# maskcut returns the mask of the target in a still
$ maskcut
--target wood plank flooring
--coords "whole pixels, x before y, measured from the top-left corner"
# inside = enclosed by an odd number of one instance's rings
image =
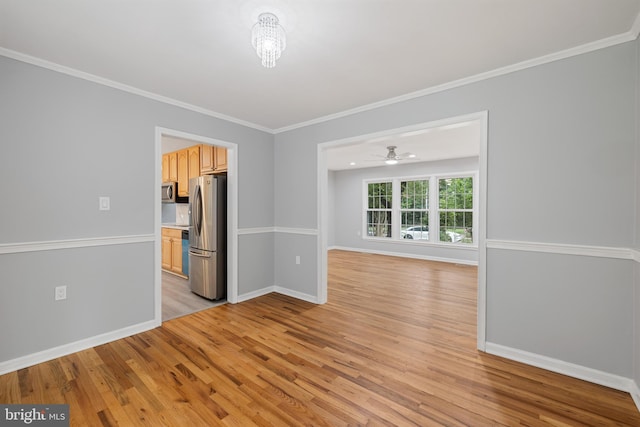
[[[188,280],[162,270],[162,320],[165,321],[179,317],[226,303],[226,300],[220,301],[212,301],[197,295],[190,291]]]
[[[329,252],[329,303],[319,306],[274,293],[236,305],[227,304],[169,321],[150,331],[0,376],[0,403],[70,403],[71,426],[214,426],[341,426],[346,425],[411,426],[640,426],[640,415],[628,394],[478,352],[476,347],[476,269],[472,267],[338,251]]]

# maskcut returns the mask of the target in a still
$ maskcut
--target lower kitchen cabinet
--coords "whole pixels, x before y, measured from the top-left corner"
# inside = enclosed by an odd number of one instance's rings
[[[179,229],[168,228],[162,227],[162,269],[175,273],[181,276],[184,276],[183,271],[183,258],[182,235],[182,231]]]

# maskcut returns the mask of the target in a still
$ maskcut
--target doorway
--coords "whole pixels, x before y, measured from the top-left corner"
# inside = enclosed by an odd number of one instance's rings
[[[484,351],[486,338],[486,244],[487,166],[488,112],[484,111],[476,113],[394,129],[318,144],[318,252],[318,301],[324,304],[327,300],[327,280],[329,237],[332,221],[329,208],[332,204],[329,192],[329,150],[363,144],[382,139],[387,139],[391,137],[409,135],[443,127],[452,126],[471,121],[477,121],[479,126],[478,139],[478,214],[478,230],[474,232],[477,238],[478,291],[477,296],[477,349]]]
[[[227,294],[226,302],[236,303],[238,288],[237,280],[238,276],[237,271],[238,244],[237,227],[238,207],[237,144],[170,129],[157,127],[155,142],[156,188],[160,188],[162,183],[162,169],[163,151],[170,152],[201,144],[224,148],[227,156]],[[163,221],[163,205],[160,192],[156,192],[155,207],[155,267],[154,316],[155,322],[159,325],[162,321],[195,311],[217,305],[218,303],[209,301],[188,292],[175,293],[163,291],[163,284],[169,286],[174,285],[184,289],[186,285],[184,272],[177,271],[172,275],[163,269],[162,239]],[[184,215],[184,206],[176,211],[176,223],[184,225],[184,218],[178,221],[177,215]],[[175,298],[175,304],[165,304],[163,298]],[[186,203],[188,199],[182,197],[181,202]],[[165,314],[163,308],[167,310]]]

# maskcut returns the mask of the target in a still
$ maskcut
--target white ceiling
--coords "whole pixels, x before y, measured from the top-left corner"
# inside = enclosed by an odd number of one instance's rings
[[[397,164],[403,164],[469,157],[478,157],[480,148],[481,128],[482,124],[479,120],[467,121],[380,137],[360,140],[346,145],[334,147],[326,151],[327,169],[332,170],[339,170],[387,166],[385,162],[388,151],[387,146],[396,146],[395,153],[402,158]]]
[[[0,0],[0,54],[30,60],[37,58],[170,99],[214,115],[225,117],[262,129],[278,132],[297,125],[406,95],[606,39],[610,41],[623,36],[638,35],[639,0],[238,0]],[[264,69],[250,44],[250,31],[258,13],[270,10],[279,16],[287,33],[287,48],[274,69]]]

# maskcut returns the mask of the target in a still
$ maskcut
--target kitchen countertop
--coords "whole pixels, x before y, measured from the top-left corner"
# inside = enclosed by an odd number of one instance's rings
[[[188,232],[189,226],[187,225],[181,225],[174,223],[163,223],[162,222],[161,227],[166,228],[170,228],[182,230],[187,230]]]

